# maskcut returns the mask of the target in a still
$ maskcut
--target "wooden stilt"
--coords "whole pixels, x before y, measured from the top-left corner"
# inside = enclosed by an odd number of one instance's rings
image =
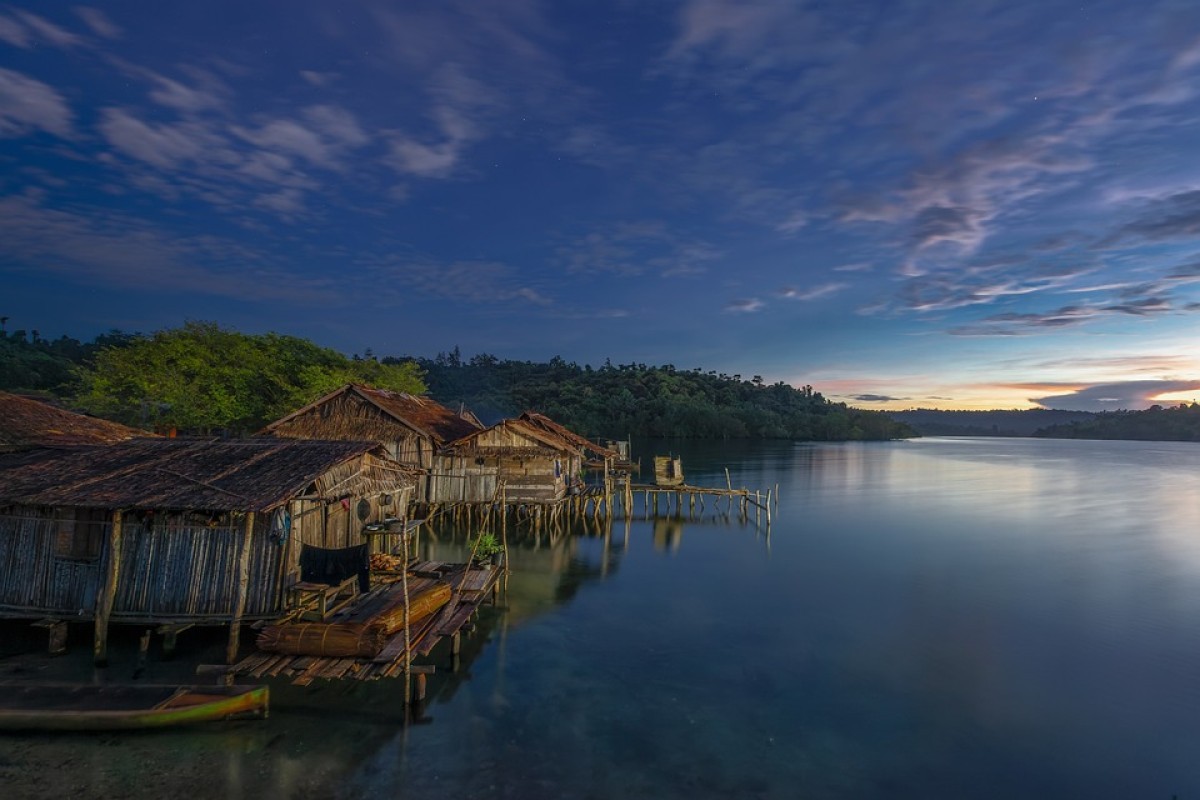
[[[236,594],[231,617],[229,637],[226,652],[226,664],[235,663],[239,646],[240,631],[247,601],[249,581],[249,565],[252,546],[252,538],[256,515],[254,511],[247,513],[244,521],[243,532],[239,550]]]
[[[94,640],[94,663],[98,666],[107,666],[107,643],[109,619],[111,614],[118,584],[122,542],[122,510],[117,510],[113,512],[105,556],[104,570],[97,595],[95,617]]]

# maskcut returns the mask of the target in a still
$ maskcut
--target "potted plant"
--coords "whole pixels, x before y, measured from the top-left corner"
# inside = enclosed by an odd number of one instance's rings
[[[480,533],[474,546],[474,561],[480,564],[494,563],[498,563],[500,554],[502,553],[503,548],[501,544],[492,533]]]

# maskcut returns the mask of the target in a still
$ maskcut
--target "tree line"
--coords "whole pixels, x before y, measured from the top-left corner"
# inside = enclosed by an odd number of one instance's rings
[[[208,322],[189,322],[181,327],[148,334],[111,331],[85,343],[65,336],[49,341],[35,332],[0,330],[0,390],[43,393],[81,411],[139,427],[239,434],[252,432],[349,381],[431,397],[453,408],[462,402],[488,423],[529,410],[539,411],[577,431],[597,437],[776,438],[829,441],[903,438],[914,434],[911,428],[878,412],[863,411],[829,401],[809,385],[798,389],[783,383],[766,384],[761,378],[642,364],[584,366],[556,357],[547,362],[504,360],[482,353],[464,361],[457,349],[434,358],[347,356],[301,338],[274,333],[249,335]]]
[[[1094,415],[1090,419],[1050,426],[1037,431],[1034,436],[1045,438],[1060,438],[1200,442],[1200,403],[1182,404],[1175,407],[1152,406],[1147,410],[1104,412]]]
[[[537,410],[581,433],[595,437],[640,437],[790,439],[810,441],[883,440],[913,436],[913,429],[878,412],[859,410],[828,400],[810,386],[795,388],[781,381],[767,385],[759,375],[748,378],[701,369],[681,370],[672,365],[612,364],[610,360],[598,368],[554,357],[548,363],[502,359],[483,353],[464,360],[457,348],[434,358],[413,358],[422,371],[432,397],[449,405],[463,403],[488,422],[529,410]]]

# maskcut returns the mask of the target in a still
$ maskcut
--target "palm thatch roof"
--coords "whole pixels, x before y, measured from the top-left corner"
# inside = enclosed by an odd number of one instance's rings
[[[42,447],[69,447],[112,444],[133,438],[153,435],[121,424],[87,416],[56,407],[40,400],[0,391],[0,451]]]
[[[553,434],[570,443],[577,449],[586,453],[589,452],[601,458],[611,457],[615,458],[620,455],[614,450],[605,447],[577,434],[546,416],[536,412],[526,411],[518,419],[540,430]]]
[[[384,457],[375,442],[322,441],[282,439],[226,440],[160,439],[135,439],[107,447],[17,454],[0,459],[0,505],[73,506],[109,509],[162,509],[215,511],[266,511],[301,495],[327,499],[400,490],[415,485],[414,471]]]
[[[481,436],[491,431],[507,430],[537,442],[554,451],[582,456],[589,452],[601,457],[616,456],[615,452],[594,443],[562,426],[544,415],[533,412],[525,412],[519,418],[503,420],[487,429],[475,431],[451,443],[444,449],[448,452],[461,453],[468,450],[485,449],[490,452],[508,455],[534,455],[538,453],[538,447],[480,445]]]
[[[282,435],[289,425],[343,395],[355,395],[378,409],[391,419],[432,440],[437,447],[481,429],[473,415],[466,411],[461,415],[427,397],[355,384],[347,384],[292,413],[268,425],[261,433]]]

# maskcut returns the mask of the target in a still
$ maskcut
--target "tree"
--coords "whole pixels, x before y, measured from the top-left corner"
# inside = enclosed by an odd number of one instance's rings
[[[134,425],[169,426],[199,432],[218,430],[251,431],[345,383],[355,382],[419,394],[425,389],[419,370],[413,362],[382,364],[370,359],[357,361],[303,339],[277,334],[247,335],[206,322],[189,322],[181,328],[166,330],[99,351],[93,366],[82,371],[82,387],[76,403],[92,413]]]

